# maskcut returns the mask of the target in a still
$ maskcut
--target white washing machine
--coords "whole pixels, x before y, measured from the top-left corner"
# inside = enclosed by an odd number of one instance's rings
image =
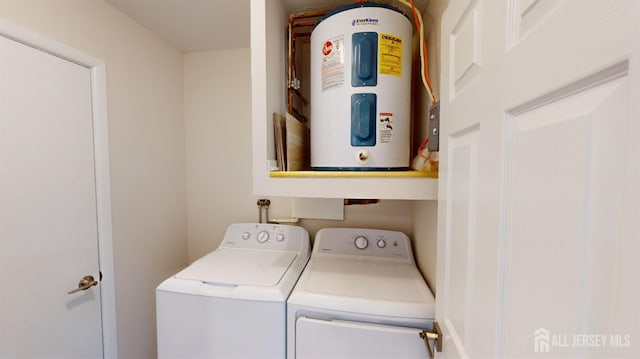
[[[160,284],[156,290],[158,358],[284,358],[286,353],[286,300],[309,258],[309,236],[307,231],[301,227],[269,224],[234,224],[229,227],[221,244],[216,250],[196,261],[188,267]]]
[[[435,299],[415,264],[409,238],[401,232],[366,229],[348,229],[329,228],[318,231],[310,260],[288,300],[287,313],[287,355],[288,359],[335,358],[428,358],[424,342],[419,334],[424,329],[432,329],[435,313]]]

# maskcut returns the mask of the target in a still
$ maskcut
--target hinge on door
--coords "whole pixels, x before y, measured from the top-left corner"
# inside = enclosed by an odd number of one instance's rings
[[[101,271],[99,271],[99,281],[102,281],[103,277],[103,275]]]
[[[443,339],[441,330],[439,326],[438,322],[434,322],[432,331],[426,330],[420,331],[420,336],[424,341],[431,358],[434,358],[434,349],[438,352],[442,352],[442,343]],[[429,340],[434,340],[434,347],[432,350]]]

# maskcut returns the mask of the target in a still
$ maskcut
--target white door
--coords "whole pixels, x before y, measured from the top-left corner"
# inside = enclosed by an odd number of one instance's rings
[[[0,358],[101,358],[103,352],[102,343],[100,285],[93,287],[68,295],[85,275],[90,275],[99,281],[98,251],[90,70],[84,67],[0,36]]]
[[[439,199],[437,318],[444,333],[444,350],[439,357],[508,358],[549,357],[593,358],[640,357],[640,290],[637,276],[640,271],[640,57],[640,1],[631,0],[452,0],[442,20],[441,161]]]

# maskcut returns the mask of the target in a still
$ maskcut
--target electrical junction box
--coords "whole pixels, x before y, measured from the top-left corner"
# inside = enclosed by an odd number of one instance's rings
[[[439,137],[440,121],[439,102],[432,105],[429,115],[429,128],[428,139],[429,139],[427,147],[430,152],[434,152],[439,151]]]

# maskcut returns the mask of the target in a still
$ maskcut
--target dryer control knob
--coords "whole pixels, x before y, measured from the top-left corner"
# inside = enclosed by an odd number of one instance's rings
[[[355,247],[362,250],[368,247],[368,240],[366,237],[362,236],[357,236],[354,241]]]
[[[281,234],[277,234],[276,239],[278,241],[283,241],[285,238],[284,234],[280,233]]]
[[[250,238],[250,233],[248,232],[243,232],[241,236],[243,240],[246,240]]]
[[[377,241],[377,246],[380,248],[385,248],[386,246],[386,241],[382,239],[381,239]]]
[[[260,243],[265,243],[269,238],[269,233],[266,231],[260,231],[257,235],[257,241]]]

